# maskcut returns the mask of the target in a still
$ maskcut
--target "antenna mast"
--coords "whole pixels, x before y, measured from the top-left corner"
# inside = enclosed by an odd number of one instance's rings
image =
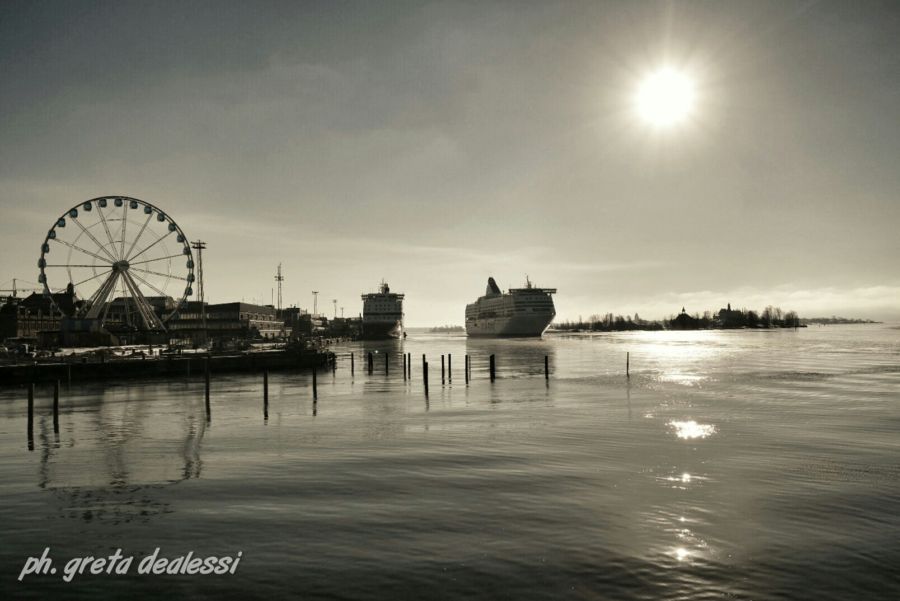
[[[207,320],[205,302],[203,267],[202,252],[206,247],[206,243],[202,241],[198,240],[190,243],[192,248],[198,251],[198,287],[203,336],[203,343],[206,343],[208,331],[207,328]]]
[[[280,312],[282,308],[282,283],[284,279],[281,269],[282,265],[281,263],[278,264],[277,273],[275,279],[277,283],[278,292],[277,299],[277,310]]]

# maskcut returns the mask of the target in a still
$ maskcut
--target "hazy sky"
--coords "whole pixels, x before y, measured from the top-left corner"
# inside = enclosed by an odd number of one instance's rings
[[[610,312],[654,317],[733,304],[755,308],[773,304],[811,314],[900,318],[900,2],[438,2],[4,2],[0,10],[0,289],[13,277],[36,282],[39,245],[55,218],[80,201],[106,194],[136,196],[166,209],[192,239],[203,238],[207,295],[212,301],[270,299],[276,265],[283,262],[285,303],[310,307],[312,289],[320,291],[320,308],[335,297],[348,315],[361,311],[360,293],[374,290],[382,278],[406,295],[407,325],[463,322],[464,305],[483,293],[489,274],[504,288],[522,284],[527,273],[538,285],[558,287],[556,306],[561,319]],[[633,110],[635,91],[644,76],[664,64],[683,71],[696,82],[697,106],[689,122],[662,131],[641,121]]]

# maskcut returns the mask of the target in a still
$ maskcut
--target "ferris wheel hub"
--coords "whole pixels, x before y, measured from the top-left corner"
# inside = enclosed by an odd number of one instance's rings
[[[129,269],[130,265],[127,260],[121,260],[112,264],[112,270],[117,273],[125,272]]]

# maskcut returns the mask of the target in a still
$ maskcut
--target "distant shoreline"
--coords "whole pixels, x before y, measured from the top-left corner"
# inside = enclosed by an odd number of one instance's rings
[[[430,333],[456,333],[465,332],[465,328],[462,326],[456,326],[447,325],[443,326],[438,326],[429,328],[428,331]]]
[[[839,317],[832,317],[828,318],[824,317],[816,317],[814,318],[802,318],[801,323],[805,324],[828,325],[864,324],[880,324],[884,322],[871,320]]]

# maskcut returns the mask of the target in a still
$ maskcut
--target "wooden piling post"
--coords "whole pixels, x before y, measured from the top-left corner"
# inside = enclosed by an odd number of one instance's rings
[[[549,359],[547,355],[545,355],[544,360],[544,366],[545,380],[549,380]]]
[[[264,367],[263,376],[263,398],[264,420],[267,421],[268,419],[268,408],[269,404],[268,385],[268,369]]]
[[[495,367],[496,369],[495,360],[495,355],[491,353],[489,360],[490,381],[493,382],[495,381]]]
[[[210,392],[210,361],[208,356],[204,360],[205,382],[205,399],[207,407],[207,412],[209,412]]]
[[[385,361],[384,362],[385,375],[388,376],[389,374],[389,357],[387,351],[384,356]]]
[[[53,418],[54,432],[57,433],[59,432],[59,408],[60,386],[60,380],[55,380],[54,384],[53,407]]]
[[[452,354],[448,353],[447,358],[447,377],[448,383],[452,383]]]
[[[312,384],[313,398],[315,402],[317,399],[317,376],[316,369],[317,368],[313,367],[312,372]]]
[[[34,413],[34,399],[35,385],[33,382],[28,385],[28,404],[27,408],[28,412],[27,419],[27,426],[29,433],[33,431]]]
[[[406,381],[407,379],[407,357],[406,353],[402,353],[402,362],[403,376],[403,380]]]
[[[350,354],[351,372],[351,376],[354,375],[355,369],[355,365],[354,354],[352,351]]]
[[[428,381],[428,363],[425,361],[423,361],[423,374],[424,390],[426,398],[428,397],[429,388]]]
[[[630,379],[630,352],[626,352],[626,377]]]
[[[427,364],[426,361],[426,356],[423,352],[422,359],[423,374],[425,372]]]
[[[411,381],[412,377],[411,358],[411,353],[407,353],[407,365],[408,377]]]
[[[464,370],[465,382],[467,386],[469,382],[469,365],[470,361],[469,356],[470,355],[466,354],[464,359]]]
[[[373,353],[369,352],[367,357],[368,361],[368,373],[371,374],[373,373],[374,365],[374,360]]]
[[[443,386],[445,383],[445,360],[444,355],[441,355],[441,382]]]

